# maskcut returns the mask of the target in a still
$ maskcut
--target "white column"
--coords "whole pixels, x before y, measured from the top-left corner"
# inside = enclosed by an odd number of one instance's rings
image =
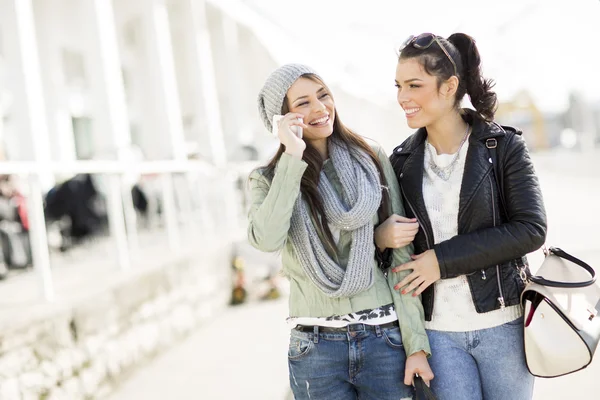
[[[42,85],[32,4],[32,0],[13,0],[12,3],[16,25],[20,69],[24,95],[24,109],[25,123],[28,133],[32,139],[33,155],[34,160],[42,163],[50,161],[47,123]],[[29,205],[31,226],[32,250],[34,266],[40,277],[44,298],[49,301],[54,300],[54,290],[48,252],[45,222],[43,213],[42,190],[52,185],[52,174],[40,172],[39,176],[30,177]]]
[[[45,101],[42,83],[34,18],[32,4],[32,0],[13,0],[14,12],[18,45],[19,69],[22,86],[24,102],[23,106],[24,126],[27,133],[31,138],[33,160],[41,162],[46,162],[50,161],[49,143],[48,139],[49,135],[45,107]],[[46,173],[41,176],[42,189],[48,189],[53,183],[53,178],[50,173]]]
[[[147,53],[146,66],[151,71],[150,80],[155,89],[153,93],[147,93],[153,96],[154,112],[152,116],[156,122],[155,126],[157,135],[167,135],[169,147],[168,151],[170,158],[179,159],[186,159],[185,143],[180,105],[177,88],[167,8],[165,0],[148,0],[141,3],[141,9],[144,14],[146,28],[145,32]]]
[[[169,248],[175,252],[179,252],[181,249],[181,242],[175,204],[173,178],[171,174],[166,173],[161,176],[162,190],[162,198],[163,204],[162,211],[164,215],[164,221],[166,228],[168,240]]]
[[[206,115],[208,130],[208,137],[213,163],[219,167],[226,162],[226,151],[221,123],[221,112],[217,90],[213,58],[204,0],[181,0],[183,11],[183,22],[190,38],[190,58],[192,65],[192,70],[197,72],[197,78],[192,82],[196,87],[197,98],[196,105],[204,108],[203,112],[197,112],[197,115]],[[203,142],[204,137],[198,139]]]
[[[91,23],[93,43],[92,47],[95,61],[95,65],[99,73],[98,80],[98,87],[101,88],[102,110],[101,117],[107,119],[110,132],[106,132],[111,136],[113,144],[117,150],[118,155],[130,145],[130,133],[124,85],[121,70],[121,64],[116,33],[112,0],[86,0],[88,14],[87,18]]]
[[[158,143],[164,143],[170,148],[166,149],[157,149],[164,155],[176,160],[186,160],[185,139],[182,120],[182,115],[178,91],[166,0],[143,0],[142,5],[142,12],[144,13],[146,38],[146,65],[150,73],[150,83],[154,88],[153,93],[147,94],[155,97],[152,99],[154,110],[152,117],[155,122],[154,136]],[[169,244],[172,250],[177,251],[181,248],[175,198],[171,174],[165,174],[162,178],[162,187],[163,215],[166,225]]]
[[[39,61],[42,66],[41,72],[45,101],[51,158],[55,161],[74,161],[76,157],[75,139],[73,130],[69,91],[69,86],[63,81],[64,70],[63,49],[65,45],[65,37],[66,21],[72,21],[76,20],[70,16],[78,13],[74,10],[68,13],[56,6],[56,0],[49,1],[34,1],[34,12],[36,16],[35,27],[38,39]],[[88,70],[91,63],[86,63],[86,70]]]
[[[91,22],[92,56],[98,77],[96,89],[102,106],[98,108],[98,116],[105,120],[109,131],[111,145],[116,151],[116,155],[119,160],[129,160],[129,153],[131,142],[125,90],[122,74],[112,0],[86,0],[87,20]],[[129,255],[128,248],[118,241],[123,238],[125,230],[124,224],[127,224],[127,237],[134,253],[137,253],[138,242],[135,211],[133,207],[128,179],[124,180],[110,176],[111,184],[115,182],[128,187],[116,187],[110,186],[109,196],[115,196],[114,201],[109,202],[110,206],[119,209],[109,210],[109,216],[117,219],[110,221],[113,238],[117,242],[118,260],[121,268],[126,269],[129,264]],[[117,195],[111,192],[124,193],[123,201],[117,200]]]
[[[116,247],[117,261],[120,268],[125,271],[130,268],[130,259],[127,244],[127,234],[124,222],[122,190],[122,184],[121,177],[116,174],[109,174],[107,177],[107,187],[108,191],[107,200],[110,233]]]
[[[230,105],[236,112],[237,117],[233,125],[234,129],[233,136],[236,146],[240,146],[249,142],[244,140],[248,134],[247,130],[252,129],[247,125],[251,118],[247,115],[248,105],[247,99],[254,99],[257,94],[249,95],[243,78],[249,76],[243,72],[244,64],[253,58],[244,58],[244,52],[240,48],[239,31],[237,22],[225,15],[221,19],[221,25],[223,33],[224,46],[222,50],[225,54],[225,58],[227,61],[224,66],[228,77],[225,81]],[[257,109],[254,106],[252,110]]]
[[[1,99],[0,101],[0,143],[4,143],[4,110],[2,106]],[[0,161],[5,161],[6,151],[4,145],[0,146]],[[0,83],[0,99],[3,94],[4,90],[3,86]]]

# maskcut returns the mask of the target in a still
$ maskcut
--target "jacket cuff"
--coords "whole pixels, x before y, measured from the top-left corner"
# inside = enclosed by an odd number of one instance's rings
[[[409,349],[405,347],[406,352],[406,356],[408,357],[421,351],[425,353],[427,358],[431,358],[431,350],[429,345],[429,341],[427,337],[427,334],[423,339],[421,344],[413,347]]]
[[[434,250],[436,257],[438,261],[440,272],[440,278],[443,279],[447,279],[448,277],[447,266],[446,268],[445,260],[443,256],[443,252],[441,244],[438,244],[434,246]]]
[[[384,271],[391,267],[393,256],[393,249],[387,248],[382,251],[375,245],[375,258],[380,269]]]
[[[294,174],[300,172],[304,172],[304,171],[308,165],[305,161],[301,159],[284,152],[281,156],[277,164],[277,169],[285,169],[287,173],[288,171]]]
[[[285,153],[283,153],[277,163],[271,187],[276,187],[282,185],[281,187],[290,187],[299,188],[301,180],[305,171],[308,166],[308,164],[303,160]]]

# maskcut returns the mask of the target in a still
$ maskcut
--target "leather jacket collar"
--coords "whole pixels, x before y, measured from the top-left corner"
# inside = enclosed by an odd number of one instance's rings
[[[482,181],[492,169],[486,144],[486,140],[503,136],[507,133],[500,125],[483,120],[475,111],[468,109],[463,109],[462,115],[464,120],[473,127],[469,139],[469,148],[467,153],[459,203],[459,211],[458,220],[462,221],[462,215],[468,207],[471,199]],[[406,141],[394,150],[394,156],[407,158],[398,177],[402,180],[402,187],[404,194],[413,212],[423,226],[427,241],[427,248],[433,248],[434,238],[433,232],[422,194],[424,160],[425,142],[428,133],[425,128],[421,128]],[[463,228],[459,223],[458,230],[459,234],[463,232]]]

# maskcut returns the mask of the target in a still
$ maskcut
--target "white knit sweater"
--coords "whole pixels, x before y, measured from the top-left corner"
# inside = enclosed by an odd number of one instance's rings
[[[433,313],[431,321],[425,323],[426,329],[445,331],[464,332],[495,327],[514,320],[522,314],[521,307],[517,305],[485,313],[476,313],[466,275],[454,278],[439,280],[434,284],[435,290]],[[430,167],[430,153],[426,147],[425,152],[423,188],[424,201],[433,229],[434,239],[436,244],[458,235],[458,222],[459,198],[468,146],[468,140],[460,150],[459,159],[448,181],[444,181],[433,172]],[[426,146],[430,147],[435,163],[440,167],[444,167],[452,161],[454,154],[444,154],[438,155],[434,147],[426,141]],[[477,279],[482,279],[481,272],[476,272]]]

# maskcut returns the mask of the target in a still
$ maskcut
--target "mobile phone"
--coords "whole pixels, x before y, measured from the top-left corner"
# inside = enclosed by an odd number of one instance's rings
[[[272,135],[276,138],[278,137],[278,133],[279,121],[285,116],[281,115],[275,115],[273,116],[272,127]],[[290,128],[294,134],[300,138],[304,137],[303,136],[303,131],[302,127],[298,126],[291,126]],[[302,118],[298,118],[298,119],[301,123],[303,120]]]

